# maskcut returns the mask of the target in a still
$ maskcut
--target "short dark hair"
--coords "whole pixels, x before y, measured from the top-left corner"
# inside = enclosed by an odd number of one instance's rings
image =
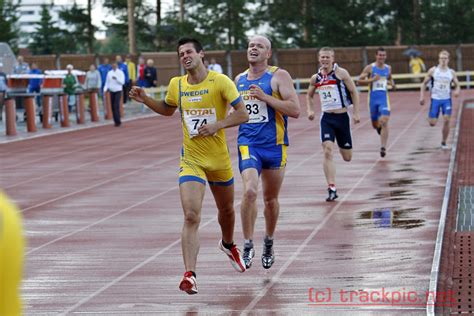
[[[385,52],[386,51],[383,47],[379,47],[376,51],[376,55],[378,52]]]
[[[202,45],[197,39],[191,38],[180,38],[178,41],[177,47],[177,51],[179,55],[179,47],[183,45],[188,43],[192,43],[195,49],[198,53],[202,51],[203,49]]]

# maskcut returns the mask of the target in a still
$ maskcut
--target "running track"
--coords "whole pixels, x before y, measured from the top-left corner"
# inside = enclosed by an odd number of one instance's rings
[[[326,189],[322,166],[322,152],[319,141],[319,122],[308,122],[304,109],[299,120],[290,119],[289,163],[280,199],[281,211],[275,242],[276,262],[270,270],[264,270],[259,263],[263,233],[262,204],[260,200],[256,231],[257,252],[254,266],[243,274],[235,272],[226,258],[217,248],[219,232],[212,195],[207,189],[200,230],[201,244],[197,270],[199,295],[189,296],[177,290],[183,271],[180,243],[182,219],[177,182],[178,156],[181,143],[181,130],[178,116],[167,118],[159,116],[127,122],[120,128],[105,126],[0,145],[0,185],[18,204],[22,211],[27,239],[26,271],[22,289],[26,315],[90,314],[107,315],[152,315],[160,313],[255,313],[361,315],[424,315],[432,259],[450,152],[439,150],[441,127],[429,128],[426,119],[428,108],[417,105],[418,92],[391,93],[392,109],[388,157],[379,159],[379,142],[377,133],[371,128],[364,96],[362,100],[362,122],[353,128],[354,150],[353,162],[346,163],[336,155],[339,200],[335,203],[325,203]],[[340,296],[340,291],[416,293],[415,301],[363,302],[356,297]],[[236,173],[236,241],[242,245],[239,209],[242,185]],[[236,128],[227,131],[234,171],[238,170],[236,160]],[[309,294],[311,288],[320,290],[326,301],[317,303]]]

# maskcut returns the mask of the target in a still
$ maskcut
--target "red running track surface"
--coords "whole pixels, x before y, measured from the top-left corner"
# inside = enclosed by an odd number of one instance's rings
[[[323,156],[319,139],[319,121],[309,122],[303,109],[301,118],[289,120],[290,142],[287,171],[280,198],[281,210],[275,241],[276,262],[270,270],[264,270],[259,263],[264,232],[261,195],[255,238],[257,254],[254,266],[243,274],[235,273],[226,257],[216,248],[220,236],[212,194],[207,190],[200,229],[201,243],[197,270],[199,295],[189,296],[178,290],[178,283],[184,271],[181,254],[180,235],[183,220],[177,185],[178,158],[182,138],[179,117],[156,117],[128,122],[120,128],[106,126],[0,145],[0,185],[22,208],[28,245],[25,276],[22,289],[26,315],[43,315],[76,313],[118,315],[151,315],[159,313],[255,313],[361,315],[423,315],[439,216],[450,153],[440,149],[441,124],[434,128],[429,127],[426,119],[428,108],[418,106],[418,92],[391,93],[392,111],[388,155],[383,160],[379,156],[379,137],[371,127],[364,96],[362,100],[362,122],[353,128],[354,148],[353,162],[344,162],[336,153],[338,200],[334,203],[324,202],[327,192],[322,167]],[[242,187],[236,160],[236,129],[226,131],[236,178],[236,241],[241,247],[243,238],[239,218]],[[367,293],[373,296],[368,302],[361,297]],[[411,298],[398,301],[398,294]],[[382,302],[375,299],[384,295]]]

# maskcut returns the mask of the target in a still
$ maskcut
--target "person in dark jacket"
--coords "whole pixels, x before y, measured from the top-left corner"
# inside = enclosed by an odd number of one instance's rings
[[[147,65],[145,68],[145,87],[156,87],[157,85],[157,71],[155,67],[154,68],[154,63],[152,59],[148,59],[147,61]]]

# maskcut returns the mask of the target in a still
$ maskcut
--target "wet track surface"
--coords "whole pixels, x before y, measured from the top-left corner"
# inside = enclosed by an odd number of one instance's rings
[[[450,150],[440,150],[441,124],[431,129],[426,120],[428,108],[416,104],[418,92],[391,94],[392,110],[389,144],[386,158],[379,157],[379,137],[371,126],[363,97],[361,123],[353,127],[354,149],[353,161],[346,163],[336,154],[338,200],[332,203],[325,202],[327,192],[322,167],[323,156],[319,140],[319,122],[307,121],[304,111],[298,120],[289,119],[290,143],[286,176],[280,197],[281,211],[275,239],[276,262],[270,270],[261,268],[260,259],[264,227],[261,196],[255,236],[256,254],[254,266],[243,274],[236,273],[216,246],[220,235],[212,195],[206,191],[200,230],[201,246],[197,267],[198,295],[188,296],[177,289],[184,270],[180,244],[182,217],[177,184],[177,173],[181,134],[179,118],[156,117],[127,122],[120,128],[107,126],[1,145],[1,185],[22,209],[28,241],[26,272],[22,290],[26,315],[47,315],[75,313],[119,315],[207,313],[256,313],[340,315],[424,315],[436,234],[449,161]],[[243,240],[239,218],[242,189],[240,177],[236,172],[236,241],[241,246]],[[236,128],[227,132],[234,169],[237,173]]]

